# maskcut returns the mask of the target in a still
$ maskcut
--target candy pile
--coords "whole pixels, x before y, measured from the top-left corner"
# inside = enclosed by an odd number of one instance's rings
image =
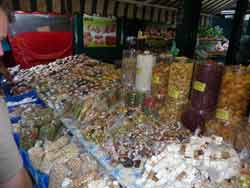
[[[162,153],[153,157],[149,160],[147,162],[145,166],[145,171],[142,178],[137,181],[137,183],[145,188],[177,188],[181,187],[190,188],[222,188],[224,184],[229,184],[229,180],[239,176],[240,172],[240,160],[236,152],[230,147],[224,144],[222,138],[218,137],[194,137],[196,136],[190,138],[190,142],[179,144],[169,144]]]
[[[102,144],[105,150],[110,154],[113,159],[119,161],[123,166],[128,168],[133,167],[139,168],[142,161],[151,157],[154,155],[159,153],[163,150],[166,143],[173,141],[182,141],[188,137],[190,133],[180,125],[173,125],[163,124],[153,120],[153,119],[146,116],[140,112],[135,112],[131,114],[127,113],[122,120],[117,123],[112,128],[105,132],[103,132],[103,135],[106,135],[106,141]],[[91,128],[96,130],[95,127],[91,127]]]
[[[118,182],[114,181],[109,177],[104,174],[103,170],[99,168],[99,166],[95,160],[87,154],[82,154],[78,157],[69,159],[68,161],[58,163],[54,165],[50,173],[50,177],[49,188],[83,188],[81,187],[88,188],[119,188],[119,186]]]
[[[53,142],[47,142],[43,145],[38,144],[34,147],[29,150],[29,155],[33,165],[38,169],[42,171],[42,172],[49,173],[54,164],[62,162],[67,161],[72,158],[78,157],[80,153],[79,148],[74,144],[70,143],[70,139],[66,136],[64,136]]]
[[[109,153],[113,160],[122,164],[126,167],[139,167],[142,161],[161,151],[166,143],[173,141],[183,141],[191,134],[179,124],[169,124],[156,121],[151,117],[147,117],[144,113],[137,109],[133,109],[127,108],[121,101],[112,106],[109,99],[110,95],[101,94],[101,95],[90,96],[83,101],[83,104],[77,107],[76,113],[72,113],[68,112],[67,114],[80,114],[76,117],[80,122],[80,130],[84,138],[103,147],[104,150]]]
[[[75,98],[82,98],[87,95],[91,93],[95,93],[98,91],[102,91],[111,87],[115,85],[120,78],[120,72],[116,70],[113,65],[105,64],[100,63],[95,60],[91,59],[84,55],[71,56],[54,62],[47,65],[40,65],[27,70],[23,70],[19,72],[15,78],[15,82],[22,84],[30,85],[36,88],[39,94],[44,101],[51,107],[55,110],[61,111],[63,109],[65,101],[71,101]]]
[[[22,148],[28,149],[34,146],[37,140],[46,141],[46,140],[53,141],[59,136],[61,135],[62,125],[58,117],[56,117],[52,110],[47,108],[44,108],[35,104],[29,103],[30,104],[26,104],[18,106],[11,110],[10,114],[10,118],[21,117],[20,121],[15,125],[13,127],[15,132],[19,133],[21,137],[20,143]]]

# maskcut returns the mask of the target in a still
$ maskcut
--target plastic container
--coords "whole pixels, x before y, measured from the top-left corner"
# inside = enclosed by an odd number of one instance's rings
[[[122,69],[122,83],[125,89],[131,90],[135,86],[136,72],[136,63],[137,59],[136,58],[136,54],[135,50],[126,50],[123,52]]]
[[[185,108],[188,102],[193,71],[193,63],[187,63],[188,59],[186,58],[177,58],[170,66],[170,70],[168,84],[168,91],[166,99],[166,104],[164,108],[162,108],[159,112],[161,121],[165,121],[172,122],[180,121],[181,115],[181,114]]]
[[[152,95],[158,99],[161,98],[165,98],[167,94],[168,88],[168,82],[169,76],[170,64],[168,64],[164,61],[161,62],[157,64],[153,67],[152,85]]]
[[[176,101],[177,104],[186,104],[188,101],[193,72],[193,68],[194,64],[191,62],[187,63],[188,60],[185,58],[177,58],[175,63],[174,61],[170,66],[170,69],[168,85],[168,97]]]
[[[196,65],[192,87],[191,104],[187,110],[183,113],[181,118],[183,125],[189,129],[194,132],[198,127],[204,130],[205,122],[212,118],[213,112],[215,111],[221,82],[224,68],[223,64],[209,63],[203,64],[196,64]]]
[[[155,56],[151,55],[149,51],[145,51],[144,54],[139,54],[137,57],[137,64],[136,69],[137,67],[136,76],[136,91],[139,92],[146,93],[151,92],[151,88],[152,72],[153,67],[156,62],[156,60]]]
[[[236,130],[243,122],[247,113],[247,108],[249,103],[250,97],[250,76],[249,71],[247,71],[246,67],[240,66],[231,66],[226,68],[226,71],[223,77],[216,113],[215,119],[209,121],[206,125],[206,127],[208,134],[216,134],[223,137],[227,140],[230,141],[234,140]]]
[[[221,83],[224,70],[224,66],[222,64],[210,63],[207,63],[203,64],[196,64],[195,72],[194,75],[194,79],[192,87],[191,102],[192,107],[193,107],[200,110],[204,110],[210,112],[214,111],[216,107],[217,102]]]

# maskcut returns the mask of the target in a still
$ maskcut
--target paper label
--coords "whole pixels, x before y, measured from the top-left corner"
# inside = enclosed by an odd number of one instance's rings
[[[137,68],[136,71],[137,76],[138,75],[142,73],[142,69],[141,68]]]
[[[229,112],[224,110],[218,109],[216,112],[216,118],[223,120],[227,120],[225,121],[229,120]]]
[[[202,82],[198,81],[195,81],[193,87],[194,89],[200,92],[204,92],[206,88],[206,84]]]
[[[160,77],[158,76],[154,76],[153,79],[153,83],[156,84],[160,84]]]
[[[169,97],[171,97],[177,99],[179,98],[180,93],[178,89],[174,88],[170,88],[170,90],[168,92]]]
[[[50,32],[51,30],[49,26],[42,26],[37,28],[37,32]]]

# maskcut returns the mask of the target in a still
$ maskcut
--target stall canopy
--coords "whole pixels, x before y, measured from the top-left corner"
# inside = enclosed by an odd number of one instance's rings
[[[46,0],[13,0],[9,2],[14,10],[33,11],[45,12],[68,13],[73,13],[78,12],[85,13],[91,15],[96,14],[100,16],[110,16],[125,17],[133,19],[134,18],[158,22],[171,22],[171,19],[176,19],[176,12],[182,7],[184,0],[52,0],[50,1]],[[222,10],[226,9],[233,6],[237,0],[202,0],[202,10],[203,16],[206,16],[218,14]],[[196,4],[196,1],[192,2]]]
[[[176,8],[174,9],[182,8],[183,4],[183,0],[118,0],[121,2],[133,3],[136,4],[150,6],[162,8]],[[225,9],[226,8],[231,7],[234,3],[235,5],[236,0],[203,0],[202,3],[202,11],[203,13],[212,14],[216,14]],[[195,4],[195,1],[194,2]]]

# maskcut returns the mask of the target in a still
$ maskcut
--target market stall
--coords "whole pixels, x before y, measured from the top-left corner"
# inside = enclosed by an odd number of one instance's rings
[[[250,94],[250,67],[239,65],[229,65],[206,59],[219,51],[225,53],[227,46],[216,44],[223,40],[221,28],[206,28],[198,31],[199,21],[203,27],[208,22],[209,14],[204,14],[200,20],[201,11],[214,14],[223,9],[222,2],[218,3],[200,0],[193,6],[192,0],[185,0],[184,5],[180,1],[164,2],[155,5],[155,1],[117,1],[113,3],[97,1],[79,1],[81,11],[74,16],[74,35],[76,55],[55,57],[55,61],[40,65],[9,68],[13,78],[12,84],[2,78],[4,97],[9,113],[16,142],[23,154],[23,161],[38,188],[197,188],[250,188],[250,130],[248,121]],[[170,30],[162,28],[155,29],[155,25],[146,27],[144,32],[138,31],[138,39],[144,41],[149,40],[149,51],[143,48],[123,50],[125,40],[123,30],[125,17],[131,17],[131,13],[137,19],[144,19],[152,17],[153,22],[161,21],[173,26]],[[206,49],[207,58],[194,59],[197,38]],[[159,49],[152,45],[152,41],[171,41],[171,47],[168,51]],[[183,23],[178,23],[177,9],[184,6],[184,12],[178,16],[184,16]],[[106,63],[122,57],[121,67]],[[47,26],[40,25],[34,29],[49,34]],[[60,6],[52,6],[63,13],[66,12],[65,2]],[[27,58],[29,55],[23,54],[21,50],[14,49],[17,55]],[[115,17],[107,17],[109,11],[114,12]],[[227,5],[231,5],[231,1],[224,1]],[[98,7],[104,7],[105,11],[100,11]],[[11,37],[20,36],[14,32]],[[236,21],[240,19],[240,15],[236,15]],[[130,9],[136,4],[134,12]],[[32,10],[36,7],[33,1]],[[33,32],[34,24],[30,24]],[[71,24],[70,19],[66,24]],[[176,42],[172,41],[176,36]],[[69,8],[70,13],[73,7]]]
[[[176,188],[180,186],[191,187],[231,188],[248,186],[249,172],[247,160],[249,159],[249,139],[239,141],[238,136],[247,130],[243,128],[247,123],[244,118],[246,110],[242,105],[234,103],[237,97],[246,105],[249,101],[250,83],[246,79],[249,75],[245,67],[234,68],[226,67],[215,62],[207,62],[199,63],[184,57],[174,57],[169,54],[159,62],[154,54],[130,51],[125,53],[121,70],[112,65],[106,64],[90,58],[84,55],[71,56],[63,59],[59,59],[47,65],[41,65],[25,70],[13,70],[15,86],[11,91],[18,95],[13,102],[10,97],[6,98],[13,125],[13,130],[20,135],[21,147],[26,148],[34,167],[50,176],[49,187],[78,187],[85,186],[90,188],[117,187],[141,188],[170,187]],[[243,93],[238,95],[226,89],[229,85],[223,84],[235,74],[241,74],[243,79],[237,79],[232,86]],[[227,94],[236,98],[227,103],[223,98],[225,90]],[[199,128],[207,137],[191,133]],[[235,131],[235,127],[239,127],[243,132]],[[192,95],[190,99],[189,94],[192,89]],[[217,108],[216,116],[213,115]]]

